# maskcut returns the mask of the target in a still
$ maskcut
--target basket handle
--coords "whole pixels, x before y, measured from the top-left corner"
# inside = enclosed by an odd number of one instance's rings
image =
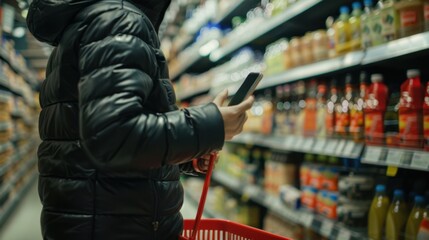
[[[195,240],[197,233],[199,229],[199,226],[203,212],[205,204],[209,186],[210,186],[212,172],[217,158],[217,153],[211,153],[210,156],[209,165],[205,178],[204,186],[203,187],[202,192],[199,203],[198,210],[196,215],[196,219],[194,225],[192,235],[190,239],[191,240]]]

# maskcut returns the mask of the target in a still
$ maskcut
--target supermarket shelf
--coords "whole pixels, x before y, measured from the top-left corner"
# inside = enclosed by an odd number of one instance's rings
[[[365,65],[374,63],[406,55],[426,50],[429,50],[429,32],[422,33],[392,41],[388,43],[378,46],[372,47],[367,50],[364,58],[363,59],[362,64]]]
[[[384,166],[393,166],[401,168],[416,170],[425,171],[429,171],[429,152],[419,151],[418,150],[406,149],[391,148],[378,146],[367,146],[365,152],[363,156],[362,163]]]
[[[10,85],[8,81],[3,78],[5,77],[0,77],[0,87],[8,91],[17,96],[18,96],[22,97],[23,95],[21,91],[17,89],[15,89],[12,87]]]
[[[223,219],[227,219],[225,216],[221,215],[210,209],[210,208],[211,207],[206,204],[204,208],[204,215],[208,217],[209,218]],[[188,198],[189,199],[190,199],[195,206],[198,206],[199,202],[199,194],[192,193],[188,191],[185,190],[185,193]]]
[[[209,91],[210,90],[210,86],[207,86],[205,87],[190,91],[187,91],[183,93],[178,95],[178,99],[183,100],[184,100],[200,95],[205,93]]]
[[[37,84],[35,80],[28,76],[27,70],[25,70],[13,63],[8,55],[8,53],[2,48],[0,48],[0,58],[7,62],[13,71],[22,76],[26,81],[28,83],[33,86],[33,85]]]
[[[4,143],[0,144],[0,153],[2,153],[6,151],[7,150],[12,147],[12,144],[9,142]]]
[[[355,159],[360,158],[362,152],[364,147],[364,144],[354,142],[354,141],[342,139],[308,138],[296,136],[274,136],[251,133],[242,133],[229,142],[236,143],[257,145],[274,149],[281,150],[292,151],[308,153],[319,154]]]
[[[221,25],[230,25],[233,17],[238,16],[245,16],[247,12],[248,11],[253,7],[254,7],[261,1],[255,0],[237,0],[235,4],[234,2],[229,8],[230,9],[218,17],[214,19],[214,23],[215,22]]]
[[[285,83],[307,78],[314,77],[325,74],[343,70],[354,67],[358,67],[361,63],[364,57],[364,52],[360,51],[356,51],[347,54],[343,56],[318,62],[299,67],[294,68],[277,75],[265,77],[261,82],[258,87],[258,89],[261,89],[270,87]]]
[[[265,207],[278,216],[285,220],[311,228],[315,231],[327,238],[332,239],[350,240],[354,239],[358,240],[367,239],[364,233],[349,228],[341,224],[309,212],[302,210],[297,210],[289,208],[282,203],[279,198],[277,198],[267,193],[259,186],[244,183],[233,177],[223,172],[215,171],[213,174],[213,179],[217,182],[238,193],[249,198]]]
[[[12,213],[16,208],[25,195],[30,189],[31,187],[36,181],[35,181],[37,177],[37,173],[32,173],[21,189],[19,189],[17,193],[0,209],[0,226],[2,226],[7,220]]]

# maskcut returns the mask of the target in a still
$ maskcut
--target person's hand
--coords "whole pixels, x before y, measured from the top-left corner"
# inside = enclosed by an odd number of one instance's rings
[[[249,110],[254,102],[254,98],[255,97],[251,96],[238,105],[225,107],[222,106],[228,97],[228,92],[229,91],[225,90],[218,94],[213,101],[218,107],[220,111],[224,121],[225,135],[225,140],[230,140],[236,135],[242,132],[243,126],[247,119],[246,111]]]
[[[208,171],[210,160],[211,154],[206,154],[199,158],[198,157],[197,163],[197,167],[196,171],[201,172],[199,173],[204,173]],[[215,166],[218,162],[219,160],[219,156],[217,153],[216,155]]]

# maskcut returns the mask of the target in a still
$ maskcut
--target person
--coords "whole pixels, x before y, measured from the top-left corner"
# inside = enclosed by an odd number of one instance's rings
[[[42,84],[40,94],[41,111],[39,121],[39,130],[42,141],[38,151],[39,181],[39,193],[42,204],[41,222],[43,238],[47,240],[97,240],[178,239],[184,225],[180,211],[183,201],[183,189],[179,181],[180,173],[195,173],[195,167],[200,171],[207,169],[207,155],[222,148],[225,141],[240,133],[247,118],[245,112],[253,105],[254,98],[250,97],[239,105],[228,107],[222,106],[228,95],[226,91],[218,95],[212,103],[178,110],[175,94],[168,76],[167,62],[161,50],[157,32],[170,0],[36,0],[31,3],[27,18],[28,28],[37,39],[54,46],[46,70],[46,78]],[[190,159],[203,159],[195,162]]]

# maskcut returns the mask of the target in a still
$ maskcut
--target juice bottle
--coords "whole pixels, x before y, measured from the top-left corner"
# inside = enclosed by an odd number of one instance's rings
[[[362,44],[361,41],[361,23],[362,7],[360,2],[353,2],[352,7],[353,10],[350,19],[349,17],[350,35],[350,50],[358,50],[360,49]]]
[[[335,46],[337,54],[341,55],[349,51],[350,49],[350,44],[351,36],[349,20],[349,8],[346,6],[342,6],[340,9],[340,15],[336,22],[334,26],[335,30]]]
[[[398,38],[399,20],[399,15],[397,10],[396,7],[397,0],[384,0],[382,6],[381,10],[382,32],[382,37],[384,42],[388,42]]]
[[[382,2],[379,1],[377,5],[373,10],[370,21],[371,29],[371,38],[372,46],[376,46],[384,43],[385,42],[382,35],[383,30],[382,17],[381,10],[383,6]]]
[[[316,119],[317,123],[316,129],[317,127],[317,137],[321,138],[325,138],[326,136],[327,130],[325,122],[327,110],[326,112],[326,102],[327,88],[326,84],[322,83],[318,85],[317,102],[317,115]]]
[[[417,236],[421,221],[425,216],[424,217],[425,211],[424,206],[425,200],[424,202],[424,197],[417,195],[414,199],[414,206],[409,216],[406,226],[405,235],[405,239],[408,240],[415,240]]]
[[[429,81],[426,86],[425,95],[423,106],[424,116],[424,126],[423,124],[424,130],[424,134],[425,150],[429,151]]]
[[[327,111],[325,119],[326,121],[326,132],[328,137],[330,137],[334,135],[335,131],[335,124],[336,120],[335,107],[337,104],[339,100],[337,88],[335,79],[334,78],[331,82],[330,91],[330,96],[328,100],[326,105],[327,105],[326,109]]]
[[[354,98],[353,102],[350,106],[350,126],[349,130],[353,140],[357,142],[360,142],[364,140],[364,116],[363,112],[364,106],[364,102],[366,98],[368,86],[367,85],[366,79],[367,74],[363,71],[360,75],[360,79],[359,94]]]
[[[337,135],[342,136],[347,136],[349,132],[350,122],[350,107],[353,103],[354,91],[352,83],[352,77],[349,73],[346,77],[346,85],[344,94],[341,98],[341,99],[336,106],[336,114],[335,131]]]
[[[372,201],[368,217],[368,235],[370,239],[375,240],[383,240],[383,235],[385,224],[387,214],[389,207],[390,201],[387,195],[386,191],[386,187],[383,185],[376,185],[376,191],[375,196]]]
[[[335,33],[334,22],[334,18],[331,16],[327,18],[325,23],[326,25],[327,32],[326,32],[328,40],[328,58],[333,58],[337,56],[336,47]]]
[[[424,10],[423,9],[424,21],[424,31],[428,31],[429,29],[429,0],[424,0],[423,3],[424,4],[423,8]]]
[[[365,116],[365,139],[368,144],[384,144],[384,115],[386,110],[387,104],[388,94],[388,90],[387,86],[383,82],[383,76],[380,74],[373,74],[371,77],[372,84],[370,86],[368,90],[368,96],[365,102],[364,110]]]
[[[423,132],[422,131],[422,117],[423,95],[422,85],[420,79],[420,71],[413,69],[407,71],[407,75],[408,79],[401,85],[401,96],[399,104],[399,141],[400,146],[418,148],[422,147]]]
[[[424,28],[423,10],[423,2],[420,0],[402,0],[396,4],[397,6],[400,18],[399,25],[399,33],[400,37],[405,37],[422,32]]]
[[[401,234],[402,234],[406,224],[408,214],[408,210],[404,198],[404,194],[402,190],[398,189],[394,191],[394,195],[393,200],[389,207],[386,220],[386,225],[385,229],[386,239],[393,240],[397,240],[401,239]]]
[[[316,100],[317,94],[317,84],[316,80],[311,80],[308,86],[307,94],[305,111],[304,128],[304,136],[313,137],[316,135],[317,127],[317,98]]]
[[[417,236],[417,240],[425,240],[429,239],[429,206],[427,206],[425,210],[424,216],[421,222]]]
[[[372,0],[364,0],[364,9],[363,13],[361,17],[361,30],[362,39],[361,41],[363,50],[364,49],[372,46],[371,33],[371,22],[373,11],[373,4]]]

